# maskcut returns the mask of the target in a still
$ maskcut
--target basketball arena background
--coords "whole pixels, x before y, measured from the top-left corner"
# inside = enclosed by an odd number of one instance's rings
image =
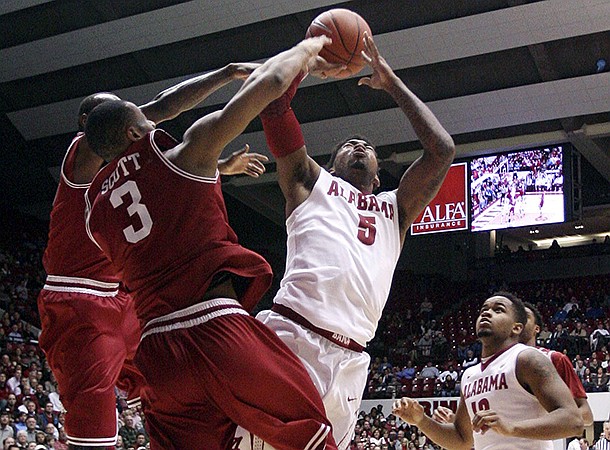
[[[162,0],[131,1],[115,0],[3,0],[0,4],[0,210],[2,227],[12,227],[10,217],[16,211],[47,221],[57,182],[61,159],[76,129],[77,109],[82,98],[96,91],[111,91],[137,104],[145,103],[158,92],[182,80],[235,61],[261,61],[299,42],[314,16],[334,6],[358,11],[369,23],[381,53],[404,82],[432,109],[457,143],[456,163],[465,164],[464,202],[466,216],[457,229],[434,234],[408,236],[398,270],[444,275],[453,280],[493,278],[500,268],[486,264],[501,247],[546,249],[554,238],[564,247],[603,241],[610,228],[610,2],[606,0],[497,0],[475,1],[435,0],[360,0],[345,2],[314,0],[204,0],[196,1]],[[343,80],[306,79],[292,104],[301,123],[310,153],[319,163],[325,163],[335,142],[355,132],[365,135],[378,145],[383,190],[396,187],[402,173],[420,154],[421,146],[402,114],[386,94],[357,86],[358,76]],[[473,159],[520,150],[556,148],[564,148],[563,217],[559,223],[501,227],[472,232],[471,166]],[[280,274],[285,248],[283,200],[277,185],[274,163],[269,163],[266,174],[258,179],[235,177],[223,183],[231,220],[243,244],[266,255]],[[610,274],[609,256],[583,261],[564,257],[544,266],[509,262],[500,269],[508,280]],[[213,95],[199,107],[162,126],[178,137],[195,119],[224,105],[237,88],[236,84]],[[255,120],[241,137],[226,149],[225,155],[247,143],[257,152],[268,154],[259,120]]]

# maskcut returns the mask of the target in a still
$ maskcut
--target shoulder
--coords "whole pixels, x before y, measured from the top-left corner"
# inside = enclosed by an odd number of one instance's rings
[[[540,351],[532,347],[526,347],[518,353],[516,361],[516,374],[519,381],[528,384],[532,381],[542,381],[550,379],[550,377],[557,376],[557,373],[555,367],[547,356]]]

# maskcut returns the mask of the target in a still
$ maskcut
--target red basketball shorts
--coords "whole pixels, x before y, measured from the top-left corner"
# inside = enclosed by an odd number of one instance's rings
[[[127,294],[120,292],[115,295],[96,290],[98,282],[92,286],[86,286],[80,278],[76,290],[60,284],[51,285],[48,280],[38,299],[38,304],[42,325],[42,331],[39,342],[57,379],[61,400],[67,411],[65,425],[69,443],[81,446],[105,446],[114,445],[117,434],[117,421],[115,385],[128,391],[128,401],[132,401],[139,397],[139,390],[143,383],[143,378],[132,362],[138,343],[140,334],[132,299]]]
[[[149,322],[142,330],[142,340],[134,362],[146,378],[148,400],[151,410],[145,411],[151,440],[151,448],[169,450],[200,449],[221,450],[237,448],[234,436],[237,424],[249,430],[277,449],[288,450],[307,450],[336,449],[328,421],[319,395],[302,363],[273,332],[245,312],[235,300],[217,299],[204,302]]]

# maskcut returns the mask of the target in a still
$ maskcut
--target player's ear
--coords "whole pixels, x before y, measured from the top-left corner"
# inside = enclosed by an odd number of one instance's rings
[[[375,190],[379,188],[380,186],[380,180],[378,176],[379,175],[375,175],[374,179],[373,180],[373,190]]]
[[[144,135],[140,129],[140,128],[134,125],[131,125],[127,130],[127,136],[129,140],[134,142],[142,138]]]
[[[518,336],[520,335],[524,328],[524,324],[523,324],[519,322],[515,322],[512,329],[513,333]]]
[[[78,121],[80,130],[84,130],[85,128],[85,124],[87,119],[87,115],[88,114],[84,113],[80,115]]]

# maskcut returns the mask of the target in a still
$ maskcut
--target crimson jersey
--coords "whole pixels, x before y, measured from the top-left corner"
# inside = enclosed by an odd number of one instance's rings
[[[536,347],[541,351],[548,356],[562,379],[571,391],[573,398],[587,398],[587,396],[583,386],[575,371],[569,358],[565,355],[563,353],[551,350],[541,347]]]
[[[122,280],[135,299],[138,317],[142,325],[157,317],[181,310],[201,301],[214,275],[221,271],[230,272],[249,279],[249,284],[238,300],[248,311],[254,306],[270,285],[272,277],[271,268],[261,256],[240,246],[234,232],[229,225],[218,172],[215,177],[201,177],[190,174],[179,168],[166,158],[163,153],[177,144],[173,138],[161,130],[155,130],[144,138],[132,144],[123,154],[112,161],[96,175],[86,195],[88,205],[87,226],[89,234],[120,271]]]
[[[109,283],[118,283],[119,281],[111,264],[96,245],[88,238],[85,227],[85,204],[84,193],[90,184],[78,184],[71,182],[76,151],[83,134],[79,132],[69,147],[61,167],[61,175],[50,218],[50,225],[47,248],[44,252],[43,263],[46,273],[53,276],[86,278]]]

